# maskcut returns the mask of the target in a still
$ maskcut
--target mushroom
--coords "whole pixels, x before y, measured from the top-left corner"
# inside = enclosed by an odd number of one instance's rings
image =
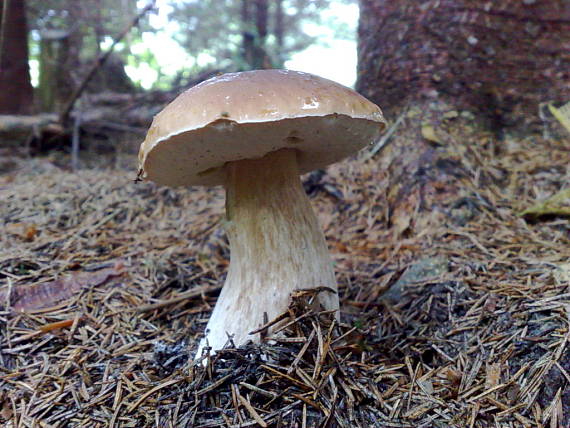
[[[180,95],[155,117],[139,153],[141,178],[172,186],[205,185],[224,185],[226,192],[226,228],[229,239],[231,258],[226,280],[206,328],[206,334],[199,347],[197,357],[206,345],[214,351],[222,349],[230,336],[237,347],[255,338],[250,333],[268,320],[272,320],[287,309],[291,292],[297,289],[327,287],[330,291],[317,294],[319,302],[325,310],[339,310],[339,301],[333,266],[323,234],[300,181],[300,174],[331,164],[376,141],[386,124],[380,108],[354,91],[332,81],[306,73],[284,70],[258,70],[217,76],[192,87]]]

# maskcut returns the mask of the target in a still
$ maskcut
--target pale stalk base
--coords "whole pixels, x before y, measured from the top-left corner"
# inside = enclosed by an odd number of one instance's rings
[[[249,340],[258,341],[260,336],[248,334],[264,323],[264,312],[270,321],[287,309],[292,291],[323,286],[333,289],[335,293],[323,292],[319,294],[320,303],[326,310],[338,310],[339,304],[333,266],[323,234],[299,178],[295,150],[280,150],[269,154],[260,159],[233,162],[226,165],[227,178],[226,187],[227,196],[226,205],[227,225],[231,254],[231,261],[226,281],[207,326],[205,339],[201,343],[197,354],[199,358],[206,343],[214,350],[222,349],[231,335],[236,346],[240,346]]]

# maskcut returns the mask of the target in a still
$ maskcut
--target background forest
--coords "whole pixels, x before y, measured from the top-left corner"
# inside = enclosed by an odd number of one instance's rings
[[[36,125],[43,132],[48,122],[55,126],[47,127],[48,136],[38,134],[27,139],[28,146],[41,151],[70,146],[70,110],[76,109],[75,120],[80,121],[83,146],[91,139],[98,143],[113,131],[126,131],[138,137],[144,133],[152,118],[164,104],[185,88],[220,73],[263,68],[281,68],[287,66],[334,78],[349,86],[354,84],[356,76],[355,31],[358,9],[355,1],[302,0],[286,1],[162,1],[145,3],[140,1],[21,1],[7,2],[3,12],[1,87],[4,95],[0,100],[0,113],[11,115],[35,115],[28,119],[4,118],[2,128],[18,141]],[[117,120],[116,108],[132,100],[139,104],[131,107],[126,115]],[[117,144],[111,143],[107,149],[118,149]],[[64,125],[60,130],[54,122]]]
[[[0,424],[9,427],[215,427],[219,426],[306,427],[497,427],[570,428],[570,0],[171,0],[0,0]],[[192,360],[226,275],[230,254],[223,221],[223,188],[168,188],[137,180],[137,154],[153,117],[184,90],[221,73],[286,67],[311,72],[351,87],[381,107],[389,123],[381,139],[351,158],[301,177],[333,256],[341,304],[340,322],[317,308],[310,293],[294,294],[288,314],[290,321],[277,338],[260,337],[260,343],[226,349],[209,358],[207,367]]]
[[[106,67],[98,71],[98,80],[92,89],[125,92],[146,89],[184,87],[201,75],[260,68],[281,68],[295,54],[316,43],[324,45],[334,39],[345,39],[355,41],[355,22],[357,7],[354,1],[301,0],[287,1],[162,1],[146,5],[139,1],[108,2],[92,0],[83,2],[47,1],[26,3],[19,1],[6,9],[6,39],[4,53],[6,61],[22,61],[26,55],[31,68],[31,82],[37,89],[41,110],[50,111],[79,83],[93,62],[116,41],[112,55],[106,62]],[[18,33],[27,35],[29,49],[22,49],[20,36],[20,45],[10,43]],[[117,40],[123,30],[127,30],[123,39]],[[345,19],[339,15],[347,12],[350,16]],[[319,40],[317,36],[324,33],[326,37]]]

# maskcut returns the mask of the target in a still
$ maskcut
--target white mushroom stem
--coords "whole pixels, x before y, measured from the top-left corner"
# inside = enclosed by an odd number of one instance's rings
[[[332,263],[323,234],[300,181],[296,150],[284,149],[269,154],[260,159],[230,162],[226,166],[226,203],[227,231],[230,243],[231,259],[227,278],[207,326],[205,340],[199,345],[198,358],[207,342],[214,351],[222,348],[231,335],[236,346],[240,346],[250,340],[259,340],[259,335],[248,334],[264,323],[264,312],[270,321],[287,310],[292,290],[328,286],[336,292],[337,288]],[[337,293],[323,292],[319,294],[320,302],[325,309],[338,309],[339,302]]]

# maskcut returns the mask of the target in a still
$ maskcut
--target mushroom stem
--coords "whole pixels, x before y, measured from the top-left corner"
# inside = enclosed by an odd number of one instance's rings
[[[226,281],[207,326],[205,339],[201,343],[197,356],[201,355],[202,348],[208,343],[214,351],[222,348],[231,335],[236,346],[257,338],[248,334],[264,323],[264,312],[270,321],[287,310],[292,290],[325,286],[337,291],[333,266],[323,234],[300,181],[297,163],[297,151],[290,149],[284,149],[267,154],[262,159],[234,161],[226,164],[226,215],[231,254],[231,261]],[[337,293],[319,293],[320,304],[327,310],[338,309],[339,302]]]

